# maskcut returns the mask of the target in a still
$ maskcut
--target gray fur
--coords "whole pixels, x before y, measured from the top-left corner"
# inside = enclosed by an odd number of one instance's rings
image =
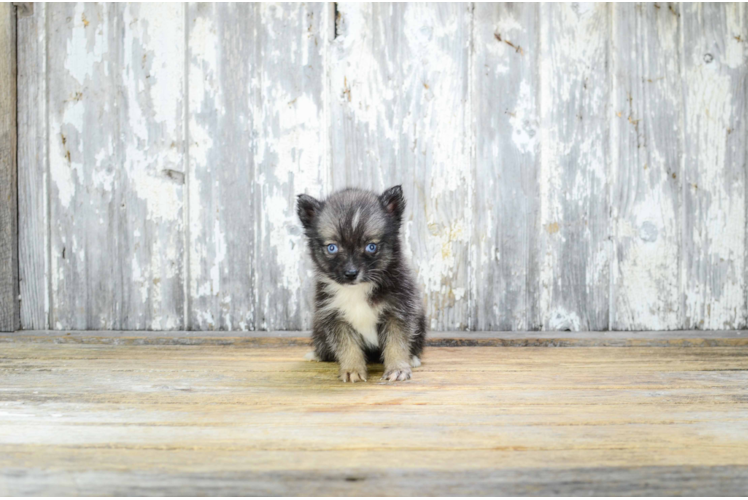
[[[315,316],[312,336],[314,348],[313,358],[320,361],[337,361],[340,365],[340,377],[344,382],[366,380],[366,362],[383,361],[385,368],[383,380],[402,381],[411,378],[411,368],[421,356],[426,333],[426,323],[423,303],[411,271],[403,257],[399,233],[405,202],[401,187],[396,185],[380,195],[360,189],[346,189],[332,194],[323,202],[305,194],[298,197],[297,212],[302,224],[316,272]],[[376,244],[376,251],[367,253],[366,248],[371,243]],[[338,247],[334,254],[328,250],[330,243]]]

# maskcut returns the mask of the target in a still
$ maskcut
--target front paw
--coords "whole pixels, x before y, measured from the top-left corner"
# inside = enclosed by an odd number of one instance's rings
[[[358,382],[364,382],[367,380],[366,375],[367,375],[365,367],[341,367],[340,372],[340,377],[343,382],[349,382],[353,383]]]
[[[316,362],[320,362],[321,360],[320,358],[315,351],[310,351],[303,358],[307,361]]]
[[[408,366],[399,366],[401,367],[390,368],[385,370],[382,380],[391,381],[389,382],[399,381],[403,381],[411,379],[411,368]]]

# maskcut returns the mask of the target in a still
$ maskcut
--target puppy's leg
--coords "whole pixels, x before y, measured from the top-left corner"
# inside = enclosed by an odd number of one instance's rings
[[[365,355],[357,339],[358,335],[351,327],[341,322],[335,329],[335,337],[334,348],[336,357],[340,365],[340,377],[343,382],[355,382],[367,380],[367,370],[366,366]]]
[[[334,353],[331,350],[327,338],[328,325],[321,321],[321,318],[315,317],[315,319],[312,334],[312,345],[313,349],[304,356],[304,359],[308,361],[319,362],[332,362],[336,361]]]
[[[384,364],[384,374],[381,380],[394,381],[403,381],[411,378],[411,370],[410,337],[406,329],[398,321],[390,320],[385,325],[384,346],[383,350]]]

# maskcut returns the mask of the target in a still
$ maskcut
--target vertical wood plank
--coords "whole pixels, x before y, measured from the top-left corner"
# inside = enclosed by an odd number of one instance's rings
[[[473,243],[477,257],[475,261],[475,297],[472,310],[476,330],[532,330],[540,327],[538,311],[539,254],[537,250],[539,234],[539,166],[538,118],[539,4],[480,4],[475,4],[473,45],[475,50],[472,75],[476,154],[474,168],[475,190]]]
[[[24,15],[18,10],[18,155],[19,235],[19,280],[21,300],[21,324],[23,329],[40,330],[49,328],[49,268],[48,253],[49,247],[48,230],[47,111],[46,76],[46,3],[36,3],[29,7],[32,11]]]
[[[613,8],[613,135],[611,156],[612,160],[612,215],[615,251],[612,268],[611,307],[611,330],[666,330],[680,328],[679,247],[680,242],[681,130],[682,95],[680,90],[680,17],[678,4],[616,4]]]
[[[121,276],[122,300],[118,314],[121,327],[130,330],[167,330],[182,329],[184,322],[184,255],[183,198],[185,166],[184,154],[184,135],[185,5],[176,3],[170,4],[143,3],[122,5],[119,14],[122,33],[118,87],[118,140],[121,150],[119,164],[113,180],[117,195],[118,254],[114,257]]]
[[[51,324],[52,328],[101,329],[177,329],[182,327],[181,228],[181,177],[182,83],[184,44],[184,16],[180,6],[139,6],[77,4],[48,6],[48,85],[52,303]]]
[[[338,4],[337,36],[331,45],[330,80],[331,152],[334,189],[353,186],[380,191],[393,184],[402,184],[409,205],[403,227],[406,254],[410,259],[424,291],[430,328],[438,330],[464,329],[469,326],[470,306],[469,253],[472,227],[472,186],[470,156],[470,96],[468,80],[472,13],[469,4]]]
[[[295,215],[296,194],[304,191],[318,196],[328,174],[325,160],[324,63],[325,4],[246,5],[192,6],[190,42],[190,163],[191,327],[202,329],[250,329],[293,330],[311,327],[312,300],[311,272],[305,258],[302,237]]]
[[[120,234],[118,201],[114,184],[119,170],[120,147],[117,126],[117,89],[119,70],[120,21],[116,4],[48,4],[47,8],[48,50],[48,143],[50,186],[51,302],[50,327],[57,329],[118,329],[120,325],[118,313],[121,302],[121,273],[116,261]]]
[[[297,194],[304,192],[319,197],[329,182],[329,165],[326,161],[327,141],[325,106],[325,48],[328,25],[327,10],[333,7],[320,3],[286,4],[260,4],[257,22],[258,65],[253,76],[258,83],[253,120],[254,152],[256,171],[255,195],[256,239],[257,328],[263,330],[295,330],[311,328],[313,307],[313,276],[295,209]]]
[[[682,282],[684,297],[684,329],[729,329],[746,327],[746,170],[746,88],[748,47],[748,8],[743,4],[706,4],[683,4],[683,72],[685,128],[684,132],[683,197],[683,257]]]
[[[17,189],[17,130],[16,107],[16,25],[15,6],[10,3],[0,4],[0,331],[14,331],[20,327],[18,272]]]
[[[608,65],[609,7],[604,4],[545,4],[541,6],[541,139],[542,143],[540,183],[541,197],[541,282],[540,305],[544,330],[608,330],[610,245],[608,227],[609,215],[609,104]]]
[[[188,21],[189,169],[188,175],[189,211],[189,317],[188,328],[198,330],[255,330],[255,215],[253,184],[256,173],[253,152],[253,127],[257,85],[257,54],[258,6],[254,4],[190,4]]]

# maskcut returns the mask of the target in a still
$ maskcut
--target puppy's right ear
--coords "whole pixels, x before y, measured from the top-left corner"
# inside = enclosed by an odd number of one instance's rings
[[[322,203],[318,200],[306,194],[299,194],[297,202],[297,213],[304,229],[308,229],[312,226],[313,222],[318,215],[322,207]]]

